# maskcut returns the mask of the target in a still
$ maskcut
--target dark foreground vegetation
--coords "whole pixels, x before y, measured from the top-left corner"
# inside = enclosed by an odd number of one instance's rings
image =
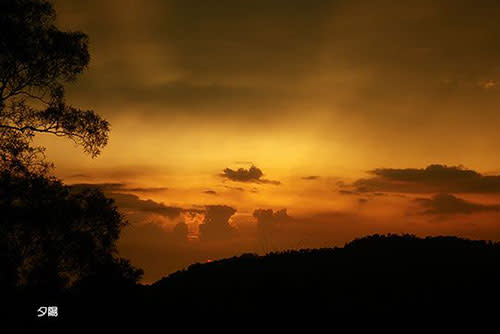
[[[438,237],[420,238],[409,235],[374,235],[352,241],[341,248],[289,251],[260,256],[249,254],[205,264],[194,264],[185,270],[177,272],[149,286],[133,285],[100,284],[67,291],[56,296],[45,296],[27,291],[17,299],[15,313],[26,318],[21,324],[34,326],[49,325],[76,330],[89,327],[109,325],[114,328],[149,325],[192,326],[203,324],[218,327],[217,322],[244,321],[249,324],[268,323],[292,325],[296,322],[319,321],[337,323],[350,319],[388,321],[406,319],[422,323],[434,319],[448,319],[461,320],[495,317],[499,309],[498,302],[500,295],[500,244],[482,241],[474,241],[451,237]],[[60,316],[56,319],[35,319],[36,304],[59,304]]]

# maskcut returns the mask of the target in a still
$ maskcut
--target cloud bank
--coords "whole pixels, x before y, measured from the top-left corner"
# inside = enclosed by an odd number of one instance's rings
[[[424,209],[423,214],[471,214],[481,212],[495,212],[500,211],[500,205],[488,205],[471,202],[447,193],[440,194],[436,194],[430,198],[418,198],[414,200]]]
[[[369,171],[374,177],[359,179],[353,183],[354,189],[359,192],[389,192],[414,193],[500,193],[500,175],[483,175],[473,170],[467,169],[461,166],[450,166],[435,164],[422,169],[414,168],[399,169],[387,168],[382,168]]]

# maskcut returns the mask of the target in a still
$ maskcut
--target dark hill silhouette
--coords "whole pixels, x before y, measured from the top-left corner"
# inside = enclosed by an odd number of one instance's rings
[[[465,320],[490,317],[495,318],[499,310],[500,284],[500,243],[468,240],[455,237],[433,237],[421,238],[410,235],[372,235],[351,242],[340,248],[310,249],[273,253],[263,256],[248,254],[204,264],[194,264],[148,286],[141,285],[118,288],[67,292],[63,299],[64,316],[58,324],[61,328],[81,329],[106,324],[115,329],[132,327],[181,325],[185,326],[222,327],[237,321],[244,326],[270,324],[289,326],[299,322],[338,324],[347,321],[352,324],[375,321],[387,324],[404,319],[409,324],[425,323],[431,320],[449,320],[456,324]]]
[[[500,244],[484,241],[475,241],[451,237],[436,237],[420,238],[410,235],[375,235],[351,241],[342,248],[310,249],[272,253],[265,256],[250,254],[209,263],[192,265],[186,270],[177,272],[159,281],[146,289],[155,310],[189,310],[193,313],[208,315],[226,314],[238,317],[258,313],[263,317],[273,317],[281,315],[312,316],[326,316],[330,319],[354,316],[430,316],[487,314],[499,310],[492,301],[497,301],[500,294]]]

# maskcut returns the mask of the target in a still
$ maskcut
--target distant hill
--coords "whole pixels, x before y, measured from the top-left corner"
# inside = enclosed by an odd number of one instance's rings
[[[70,293],[56,298],[51,297],[50,302],[60,306],[61,317],[57,321],[51,320],[63,332],[87,331],[99,326],[107,326],[115,330],[155,326],[212,327],[221,328],[235,322],[242,326],[263,326],[269,324],[291,326],[299,322],[336,324],[347,321],[351,324],[385,324],[403,320],[410,325],[438,319],[458,324],[466,320],[481,318],[497,319],[500,309],[500,244],[486,241],[475,241],[451,237],[436,237],[420,238],[410,235],[374,235],[355,240],[340,248],[310,249],[273,253],[263,256],[249,254],[204,264],[196,264],[168,276],[149,286],[112,287],[108,285]],[[32,328],[40,331],[40,320]],[[17,299],[18,304],[27,302]],[[32,306],[41,304],[38,300]]]
[[[273,253],[263,256],[249,254],[204,264],[196,264],[160,280],[147,288],[156,309],[179,309],[201,314],[230,314],[238,316],[256,313],[273,317],[278,315],[313,316],[326,315],[331,318],[341,318],[347,316],[412,316],[426,314],[435,316],[497,312],[500,293],[500,244],[484,241],[475,241],[451,237],[436,237],[420,238],[410,235],[374,235],[352,241],[341,248],[309,249]]]

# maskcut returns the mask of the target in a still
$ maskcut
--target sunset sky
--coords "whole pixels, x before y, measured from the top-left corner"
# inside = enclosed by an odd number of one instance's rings
[[[92,159],[70,142],[46,136],[38,139],[56,165],[55,174],[69,184],[96,184],[115,200],[131,223],[122,236],[120,252],[145,270],[146,283],[193,263],[250,252],[262,253],[288,248],[335,246],[364,235],[374,233],[414,233],[420,235],[450,234],[476,238],[500,240],[500,158],[498,153],[500,114],[500,42],[500,6],[497,0],[468,1],[296,0],[114,0],[100,1],[55,0],[59,27],[68,30],[81,30],[89,35],[91,60],[88,70],[68,88],[67,101],[76,106],[95,110],[112,124],[109,144],[98,158]],[[188,225],[188,239],[174,228],[182,220]],[[205,218],[205,229],[199,227]]]

